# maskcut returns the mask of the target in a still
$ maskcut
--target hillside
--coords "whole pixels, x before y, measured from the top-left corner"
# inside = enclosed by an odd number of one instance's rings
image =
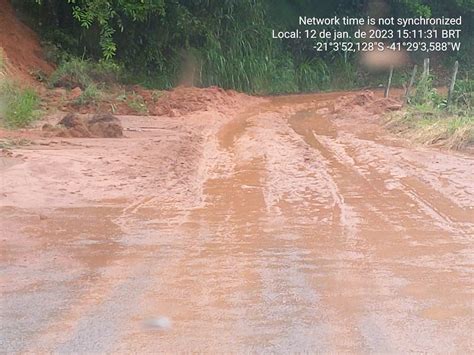
[[[9,0],[0,0],[0,46],[3,50],[4,55],[8,58],[6,68],[10,75],[16,78],[20,81],[32,84],[38,84],[35,80],[35,73],[42,72],[47,75],[51,74],[54,69],[52,65],[44,60],[43,57],[38,35],[26,25],[18,19],[14,10],[11,5]]]

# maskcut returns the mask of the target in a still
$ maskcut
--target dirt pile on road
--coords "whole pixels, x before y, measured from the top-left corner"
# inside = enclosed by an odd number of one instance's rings
[[[43,131],[49,136],[84,138],[118,138],[123,137],[123,128],[118,118],[110,114],[100,114],[94,115],[88,118],[81,117],[75,114],[68,114],[55,126],[46,123],[43,127]]]
[[[99,101],[88,104],[77,105],[77,97],[63,88],[57,88],[49,93],[49,99],[53,106],[67,98],[68,102],[62,106],[62,110],[84,114],[91,112],[108,112],[119,115],[160,116],[179,117],[198,112],[212,112],[229,113],[249,104],[249,102],[256,102],[256,99],[244,94],[230,90],[226,90],[216,87],[205,88],[187,87],[180,87],[167,91],[151,90],[138,86],[120,88],[117,90],[113,89],[107,93]],[[75,91],[80,92],[79,87]]]
[[[401,101],[393,98],[381,98],[371,91],[364,91],[364,92],[344,96],[337,100],[334,106],[334,111],[338,117],[350,114],[351,116],[361,114],[379,115],[389,111],[396,111],[401,109],[402,105]]]
[[[34,78],[34,73],[40,71],[47,75],[52,74],[53,68],[42,56],[42,51],[38,37],[33,30],[24,24],[17,18],[14,10],[8,0],[0,0],[0,45],[7,60],[7,71],[11,76],[32,84],[37,84]]]
[[[154,106],[153,112],[155,115],[162,116],[164,115],[174,117],[185,115],[189,113],[200,111],[219,110],[225,107],[234,106],[237,102],[237,96],[240,96],[237,92],[216,87],[203,88],[183,87],[179,87],[171,91],[165,93],[159,98]]]

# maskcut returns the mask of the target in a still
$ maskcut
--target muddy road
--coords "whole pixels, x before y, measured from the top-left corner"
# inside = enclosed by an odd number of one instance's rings
[[[470,353],[474,351],[473,285],[474,185],[474,157],[412,146],[387,134],[372,117],[357,108],[348,109],[358,115],[334,115],[341,93],[265,99],[237,98],[234,107],[224,110],[209,110],[178,117],[120,117],[127,137],[122,139],[34,139],[34,145],[12,148],[13,155],[2,159],[1,224],[2,298],[1,349],[8,352],[84,352],[142,353],[188,351],[215,352],[353,352],[404,353],[409,352]]]

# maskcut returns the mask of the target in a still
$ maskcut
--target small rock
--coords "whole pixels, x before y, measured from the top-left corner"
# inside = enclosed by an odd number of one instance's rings
[[[145,326],[148,328],[159,330],[166,330],[171,328],[171,322],[169,318],[165,317],[161,317],[149,319],[144,322]]]

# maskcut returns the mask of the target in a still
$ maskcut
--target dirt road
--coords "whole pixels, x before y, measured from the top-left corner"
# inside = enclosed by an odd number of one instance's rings
[[[473,287],[474,183],[474,157],[415,147],[389,136],[368,115],[334,115],[340,93],[266,99],[241,98],[232,110],[199,112],[181,117],[122,117],[127,139],[37,139],[33,145],[13,149],[13,157],[2,157],[2,189],[0,199],[2,226],[2,294],[1,349],[10,352],[132,352],[141,353],[182,351],[223,352],[403,352],[472,353],[474,349]],[[161,328],[152,325],[164,317],[171,323]]]

